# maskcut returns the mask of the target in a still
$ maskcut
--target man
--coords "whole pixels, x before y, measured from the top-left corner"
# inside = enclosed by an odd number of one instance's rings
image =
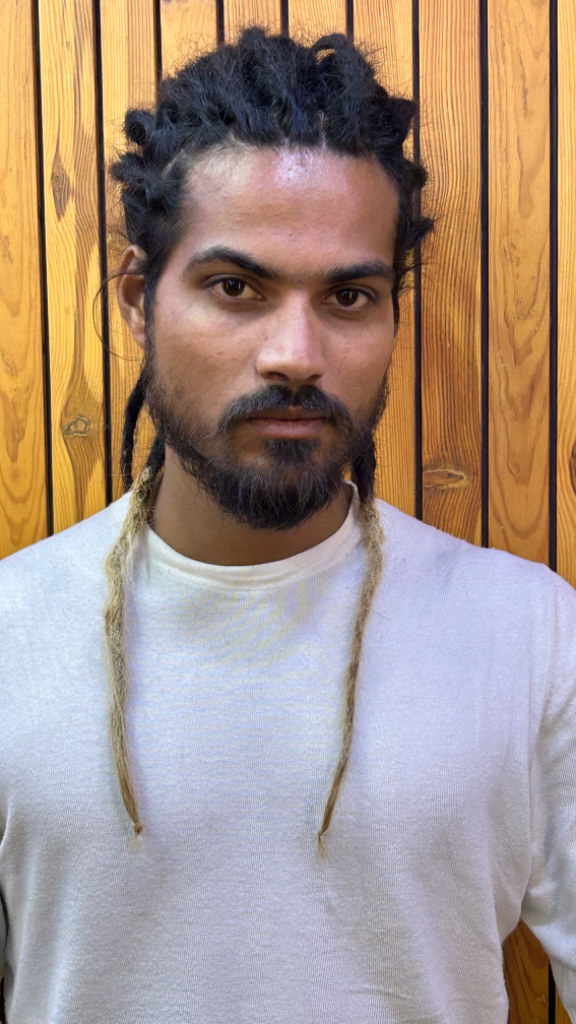
[[[398,319],[398,295],[411,251],[432,226],[413,212],[426,174],[401,151],[415,108],[378,86],[368,62],[340,35],[306,48],[253,28],[236,44],[201,58],[164,83],[156,112],[129,111],[124,130],[134,147],[111,168],[122,189],[128,243],[116,276],[119,306],[145,358],[128,404],[121,461],[128,489],[137,416],[145,401],[158,432],[146,466],[127,495],[90,519],[5,560],[0,567],[3,637],[1,649],[0,884],[9,1024],[165,1024],[506,1024],[508,1003],[502,968],[502,943],[522,917],[544,945],[572,1022],[576,1014],[576,593],[546,567],[459,541],[374,499],[374,429],[383,411]]]

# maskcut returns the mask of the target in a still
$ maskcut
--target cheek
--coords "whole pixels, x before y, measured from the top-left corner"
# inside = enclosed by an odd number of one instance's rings
[[[347,404],[352,412],[360,412],[369,406],[378,393],[382,380],[390,362],[394,345],[393,328],[385,333],[381,330],[357,340],[340,353],[339,358],[335,363],[336,372],[332,380],[333,388],[326,383],[327,390],[331,390]]]
[[[187,314],[157,317],[155,333],[156,362],[159,376],[167,393],[181,406],[191,407],[200,414],[203,419],[216,422],[225,403],[237,397],[244,381],[249,377],[251,353],[247,340],[237,335],[232,339],[230,331],[226,332],[210,321],[210,317]],[[250,390],[248,381],[243,390]]]

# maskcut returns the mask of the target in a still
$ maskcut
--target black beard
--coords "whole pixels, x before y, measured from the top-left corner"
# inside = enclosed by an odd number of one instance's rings
[[[167,400],[155,368],[152,345],[145,357],[146,404],[156,430],[163,434],[165,442],[175,453],[184,471],[191,475],[221,509],[252,529],[286,530],[299,526],[335,499],[342,485],[346,468],[362,462],[369,467],[373,482],[375,461],[374,432],[386,405],[388,390],[386,373],[371,414],[366,422],[360,424],[355,422],[342,402],[311,384],[293,388],[283,385],[264,386],[255,393],[237,399],[225,409],[213,438],[201,430],[187,427],[183,419],[178,417]],[[321,444],[320,439],[263,439],[264,456],[259,457],[257,466],[241,464],[229,442],[229,428],[257,413],[273,409],[285,409],[290,406],[300,406],[309,411],[320,412],[337,431],[338,439],[334,448],[319,465],[313,457]],[[205,457],[200,449],[209,440],[221,440],[225,452]]]

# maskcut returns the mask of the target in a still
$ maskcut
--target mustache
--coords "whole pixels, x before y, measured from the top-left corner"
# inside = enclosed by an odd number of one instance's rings
[[[290,407],[298,407],[310,412],[315,412],[324,416],[329,424],[349,430],[354,423],[345,405],[338,399],[313,385],[300,385],[294,389],[286,385],[276,384],[262,387],[251,395],[244,395],[233,401],[224,411],[220,418],[217,430],[218,435],[224,434],[233,426],[250,418],[256,414],[272,410],[284,410]]]

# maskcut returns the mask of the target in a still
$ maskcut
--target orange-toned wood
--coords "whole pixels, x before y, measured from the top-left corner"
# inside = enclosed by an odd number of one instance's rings
[[[489,544],[527,558],[546,563],[548,555],[549,277],[549,9],[547,0],[489,0],[489,260],[490,406],[489,429]],[[545,1024],[548,1018],[548,960],[539,942],[522,923],[504,943],[505,973],[510,1002],[510,1024],[521,1024],[528,1019]]]
[[[419,38],[420,42],[421,160],[429,170],[432,213],[438,220],[429,242],[422,274],[422,427],[423,521],[477,544],[481,543],[481,245],[480,201],[481,197],[479,13],[477,0],[424,0],[420,4]]]
[[[548,984],[549,964],[547,956],[541,946],[524,923],[520,922],[518,926],[504,943],[504,976],[510,1004],[508,1024],[548,1024],[549,1017],[548,1010]]]
[[[558,236],[558,394],[557,553],[557,571],[576,588],[576,344],[573,326],[573,312],[576,306],[576,154],[573,141],[573,118],[576,107],[576,67],[573,54],[573,41],[576,35],[576,9],[573,4],[558,4],[558,11]],[[558,992],[556,998],[556,1024],[571,1024]]]
[[[90,0],[71,0],[67,4],[46,0],[39,0],[39,14],[44,154],[48,308],[50,344],[54,502],[54,529],[56,533],[105,507],[104,415],[103,396],[103,359],[99,305],[92,311],[92,301],[100,282],[95,81],[93,6]]]
[[[277,33],[281,31],[281,7],[280,0],[224,0],[225,42],[232,42],[236,40],[241,29],[251,24],[266,26],[273,32]]]
[[[489,217],[490,389],[489,544],[529,559],[546,563],[548,555],[549,261],[549,0],[489,0]]]
[[[140,0],[137,18],[133,16],[134,0],[101,0],[101,24],[104,149],[106,168],[132,145],[126,141],[121,128],[128,108],[152,108],[156,98],[156,63],[154,17],[154,0]],[[123,492],[119,462],[124,410],[130,392],[138,376],[142,355],[120,313],[116,297],[116,280],[108,285],[112,438],[112,464],[113,500],[119,498]],[[128,240],[122,238],[119,232],[125,228],[119,189],[107,174],[106,191],[108,273],[115,270]],[[154,429],[144,409],[138,423],[133,468],[135,474],[143,467],[154,436]]]
[[[162,62],[163,75],[172,74],[197,53],[208,51],[217,43],[217,13],[216,0],[161,0],[160,8],[161,18]]]
[[[30,4],[1,4],[0,9],[0,35],[4,42],[2,70],[0,74],[0,136],[2,140],[0,165],[0,559],[46,536],[46,480],[40,282],[40,245],[38,215],[37,148],[35,109],[35,86],[32,8]]]
[[[576,36],[576,8],[574,4],[559,3],[558,56],[558,104],[559,108],[558,199],[559,223],[558,256],[558,432],[557,571],[576,587],[576,334],[574,328],[574,311],[576,307],[576,150],[574,144],[574,117],[576,109],[576,65],[574,59],[574,40]]]
[[[345,0],[289,0],[289,32],[292,37],[301,39],[306,42],[312,42],[323,34],[346,31],[346,5]]]
[[[389,373],[390,394],[387,407],[377,432],[378,466],[376,484],[377,496],[413,516],[415,509],[415,475],[414,328],[413,284],[411,274],[400,298],[400,319],[395,348]],[[369,0],[356,0],[354,11],[355,41],[379,52],[375,56],[379,66],[379,80],[391,94],[412,98],[412,0],[387,0],[377,7]],[[405,153],[410,159],[413,155],[413,140],[411,131],[405,145]]]

